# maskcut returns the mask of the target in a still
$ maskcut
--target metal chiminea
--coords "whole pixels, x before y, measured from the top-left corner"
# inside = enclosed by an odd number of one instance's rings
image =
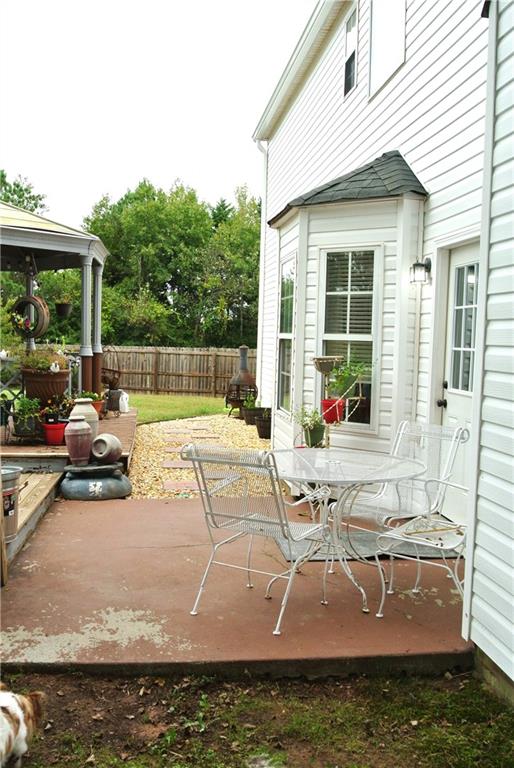
[[[230,416],[233,410],[241,408],[247,396],[252,395],[256,398],[258,393],[254,376],[249,372],[247,359],[248,349],[246,345],[239,346],[240,358],[239,372],[230,379],[225,399],[225,404],[231,408],[229,415]],[[242,418],[241,413],[238,418]]]

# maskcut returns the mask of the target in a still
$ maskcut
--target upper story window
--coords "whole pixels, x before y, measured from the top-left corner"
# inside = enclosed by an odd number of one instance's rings
[[[346,250],[327,253],[325,295],[325,311],[323,341],[324,354],[338,356],[351,363],[363,363],[371,373],[355,388],[346,404],[344,420],[351,423],[370,424],[372,411],[372,365],[374,357],[374,310],[377,298],[374,294],[375,274],[375,250]]]
[[[383,85],[405,61],[405,38],[406,0],[371,0],[371,34],[370,57],[370,95],[376,93]]]
[[[295,257],[282,262],[280,276],[280,300],[279,333],[278,378],[278,407],[286,412],[291,412],[292,368],[292,355],[294,308],[295,266]]]
[[[345,58],[344,81],[344,94],[345,96],[356,86],[356,65],[357,43],[357,11],[355,8],[345,23]]]

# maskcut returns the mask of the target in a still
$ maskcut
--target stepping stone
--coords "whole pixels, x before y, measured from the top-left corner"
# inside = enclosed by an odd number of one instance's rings
[[[167,480],[163,482],[163,489],[168,491],[181,490],[198,490],[198,486],[196,482],[192,480],[188,481],[181,481]]]
[[[178,459],[180,460],[168,460],[163,462],[161,466],[164,468],[177,469],[193,469],[193,464],[189,461],[185,461]]]

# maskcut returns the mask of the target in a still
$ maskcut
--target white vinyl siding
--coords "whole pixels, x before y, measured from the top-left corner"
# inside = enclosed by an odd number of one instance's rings
[[[477,459],[478,485],[472,497],[473,511],[476,515],[476,527],[468,549],[467,568],[467,592],[465,596],[465,625],[469,630],[469,637],[514,681],[514,217],[511,209],[514,196],[513,168],[514,160],[514,108],[512,98],[504,98],[507,91],[512,94],[514,83],[514,0],[500,0],[491,11],[491,60],[492,72],[490,86],[491,132],[488,141],[484,210],[486,214],[482,260],[487,268],[482,273],[485,314],[482,354],[478,354],[478,372],[483,377],[475,412],[480,418],[474,440]],[[494,67],[494,47],[498,61]]]
[[[479,226],[482,183],[488,21],[481,18],[482,0],[428,1],[406,0],[405,63],[370,100],[367,87],[357,87],[346,100],[341,85],[344,69],[346,14],[342,18],[269,141],[266,219],[272,218],[293,198],[352,170],[393,149],[399,150],[430,194],[424,206],[424,226],[419,257],[434,256],[437,238]],[[382,318],[384,352],[382,358],[380,433],[384,435],[391,429],[391,401],[386,409],[387,398],[392,397],[393,363],[395,297],[401,280],[388,261],[388,249],[395,248],[396,229],[379,217],[368,221],[371,228],[385,231],[373,242],[385,244],[384,277],[384,302]],[[419,302],[419,344],[411,337],[408,342],[409,356],[415,349],[420,361],[409,375],[416,392],[405,392],[407,417],[414,398],[417,418],[427,418],[431,354],[430,332],[435,312],[431,284],[424,285]],[[305,355],[312,354],[312,290],[308,281],[315,268],[311,249],[346,243],[344,221],[340,230],[332,227],[328,206],[326,215],[316,219],[317,231],[309,227],[309,251]],[[370,0],[360,0],[358,10],[357,84],[369,82],[370,32]],[[262,337],[272,344],[263,350],[270,371],[275,363],[273,336],[276,326],[276,311],[262,316]],[[271,246],[266,253],[270,271],[275,270],[275,281],[267,280],[267,301],[276,300],[277,250]],[[305,363],[305,395],[313,382],[313,373]],[[360,234],[351,245],[370,244],[366,234]],[[506,69],[499,72],[508,88]]]

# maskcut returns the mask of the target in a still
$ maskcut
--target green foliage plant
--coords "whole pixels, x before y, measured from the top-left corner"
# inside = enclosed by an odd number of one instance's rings
[[[17,420],[26,421],[30,418],[39,416],[41,405],[39,399],[35,398],[30,398],[22,396],[15,400],[15,416]]]
[[[104,399],[103,395],[94,392],[88,391],[83,391],[77,396],[80,398],[88,398],[94,401],[99,401]]]
[[[43,345],[32,351],[28,352],[20,358],[21,367],[31,371],[46,372],[51,372],[52,366],[58,365],[60,370],[67,370],[69,366],[68,360],[63,353],[55,350],[51,346]]]
[[[243,407],[249,409],[254,409],[256,406],[256,399],[254,395],[250,393],[246,397],[243,403]]]
[[[330,383],[330,391],[332,395],[340,397],[350,394],[351,389],[358,379],[365,375],[370,373],[370,367],[364,363],[360,362],[345,362],[334,368]]]
[[[324,425],[323,417],[317,408],[309,409],[303,405],[295,414],[295,420],[304,430],[311,430]]]

